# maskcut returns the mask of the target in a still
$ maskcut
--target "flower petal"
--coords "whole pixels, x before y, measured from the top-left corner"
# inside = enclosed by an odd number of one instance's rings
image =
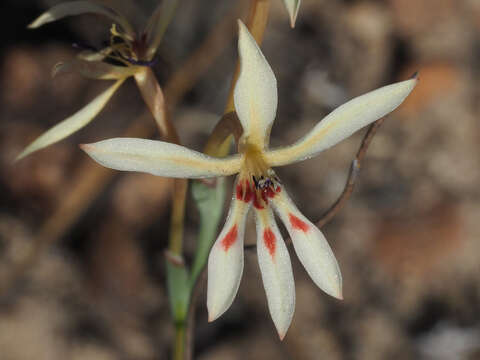
[[[250,203],[246,203],[234,197],[224,227],[213,246],[210,253],[208,261],[208,277],[207,300],[208,316],[209,322],[213,321],[222,315],[231,305],[237,293],[240,283],[243,271],[244,263],[244,235],[246,216],[250,207]]]
[[[108,7],[88,1],[69,1],[54,6],[42,14],[27,27],[33,29],[37,28],[51,22],[53,22],[68,16],[74,16],[89,13],[99,14],[105,16],[122,27],[125,32],[133,39],[135,36],[134,30],[125,17],[119,14],[112,9]]]
[[[114,138],[91,144],[81,145],[82,149],[97,162],[106,167],[118,170],[144,172],[159,176],[182,178],[200,178],[231,175],[239,171],[241,159],[238,155],[225,158],[215,158],[179,145],[161,141],[132,138]]]
[[[389,113],[399,106],[414,88],[417,82],[416,78],[382,87],[366,94],[355,98],[349,101],[336,109],[327,116],[310,131],[306,136],[290,146],[271,151],[266,154],[267,161],[273,166],[279,166],[313,157],[322,151],[336,144],[349,136],[361,128],[381,118]]]
[[[289,14],[290,18],[290,24],[292,28],[294,28],[296,19],[297,17],[301,2],[301,0],[283,0]]]
[[[97,61],[102,61],[107,57],[114,51],[113,47],[109,46],[106,47],[97,51],[88,50],[84,50],[82,51],[76,55],[80,60],[96,62]]]
[[[286,193],[287,192],[283,191],[275,196],[272,201],[273,205],[286,227],[292,240],[297,256],[316,285],[328,294],[338,299],[342,299],[342,279],[339,267],[334,255],[329,245],[324,236],[319,229],[304,216],[300,212]]]
[[[16,157],[15,161],[17,161],[32,153],[63,139],[87,125],[89,122],[93,120],[104,107],[122,83],[123,83],[124,79],[120,79],[109,88],[99,95],[86,106],[68,118],[59,123],[44,133],[28,146]]]
[[[276,80],[272,70],[266,60],[255,40],[251,35],[245,25],[239,20],[239,40],[238,45],[240,60],[240,73],[234,91],[234,101],[236,110],[244,131],[244,136],[249,138],[249,143],[256,145],[262,150],[267,144],[270,130],[276,114],[277,104],[277,89]]]
[[[75,58],[68,61],[57,63],[52,70],[52,77],[55,77],[61,74],[75,72],[87,78],[106,80],[114,80],[125,79],[136,74],[139,71],[140,67],[136,66],[116,66],[104,62],[83,60],[79,58]]]
[[[292,268],[288,251],[282,238],[275,221],[271,210],[268,208],[264,210],[255,210],[257,229],[257,253],[263,282],[267,298],[269,310],[280,338],[283,339],[289,327],[292,320],[295,306],[295,289]]]
[[[163,0],[157,7],[150,17],[145,28],[144,32],[147,36],[147,42],[148,46],[146,54],[147,59],[153,58],[160,44],[164,34],[173,16],[175,11],[178,4],[178,0]]]

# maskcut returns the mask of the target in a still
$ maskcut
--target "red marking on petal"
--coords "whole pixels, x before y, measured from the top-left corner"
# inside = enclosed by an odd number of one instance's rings
[[[245,181],[246,186],[246,190],[244,198],[244,201],[248,203],[249,202],[251,201],[254,194],[252,188],[249,183],[248,181]]]
[[[300,230],[306,233],[309,229],[309,225],[294,215],[290,213],[289,215],[289,219],[291,224],[294,229],[299,230]]]
[[[242,200],[244,195],[243,192],[243,188],[241,184],[238,184],[236,187],[236,196],[238,200]]]
[[[236,198],[243,201],[247,203],[251,201],[254,193],[248,181],[245,181],[242,185],[242,183],[237,184],[236,189]]]
[[[276,245],[276,239],[275,235],[270,228],[266,228],[264,231],[263,236],[265,245],[267,248],[271,256],[273,257],[275,253]]]
[[[273,189],[269,187],[270,188],[267,188],[266,194],[269,198],[273,198],[276,194]]]
[[[278,193],[282,192],[281,191],[281,188],[282,187],[278,186],[275,191]]]
[[[265,208],[264,207],[260,202],[260,200],[258,196],[253,196],[253,204],[255,208],[256,208],[260,210]]]
[[[235,243],[238,234],[237,225],[235,224],[229,231],[222,240],[221,243],[225,251],[229,251],[227,250]]]
[[[267,190],[265,189],[261,191],[261,197],[266,204],[267,201]]]

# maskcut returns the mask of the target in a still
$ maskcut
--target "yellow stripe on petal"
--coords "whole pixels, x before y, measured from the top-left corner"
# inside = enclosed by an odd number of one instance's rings
[[[244,236],[246,219],[251,203],[247,203],[237,199],[234,193],[229,212],[224,226],[210,252],[208,263],[208,278],[207,299],[208,317],[210,322],[221,316],[231,305],[237,293],[240,283],[243,271],[244,263]],[[234,187],[236,188],[238,181],[238,177]]]
[[[291,263],[288,251],[274,219],[270,208],[263,210],[255,209],[257,236],[257,254],[263,283],[267,298],[268,306],[271,316],[281,340],[283,339],[292,321],[295,305],[295,290],[293,274]]]
[[[334,110],[312,129],[306,136],[290,146],[269,151],[264,155],[268,163],[272,166],[279,166],[307,159],[316,155],[320,152],[334,145],[348,137],[361,128],[381,118],[396,109],[410,93],[417,83],[417,79],[411,79],[383,87],[353,99]]]
[[[88,1],[72,1],[66,2],[54,6],[42,14],[27,27],[33,29],[37,28],[51,22],[53,22],[69,16],[74,16],[89,13],[99,14],[105,16],[122,27],[124,31],[128,34],[130,39],[133,40],[135,36],[135,32],[133,28],[125,18],[110,8],[105,6]]]
[[[67,137],[85,126],[97,116],[111,98],[122,83],[123,83],[124,79],[119,80],[92,101],[86,106],[70,117],[64,120],[48,130],[23,150],[14,161],[17,161],[32,153],[61,140]]]
[[[75,72],[87,78],[105,80],[116,80],[123,79],[135,75],[141,68],[137,66],[117,66],[99,61],[90,61],[77,58],[64,62],[60,62],[55,65],[52,71],[52,77],[54,77],[61,74]]]
[[[82,149],[97,162],[103,166],[117,170],[143,172],[159,176],[181,178],[202,178],[233,175],[238,172],[241,164],[241,159],[238,155],[225,158],[215,158],[179,145],[160,141],[132,138],[114,138],[91,144],[82,145]]]
[[[273,72],[253,37],[243,23],[239,20],[239,38],[238,45],[240,60],[240,73],[234,91],[234,102],[237,114],[244,130],[243,135],[250,144],[256,145],[259,149],[264,149],[267,143],[271,127],[276,114],[277,106],[277,86],[275,77]]]

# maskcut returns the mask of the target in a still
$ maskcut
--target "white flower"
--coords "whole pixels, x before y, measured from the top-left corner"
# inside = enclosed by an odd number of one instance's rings
[[[359,129],[384,116],[399,106],[416,85],[417,79],[412,79],[386,86],[349,101],[332,112],[319,123],[305,136],[292,145],[276,149],[268,149],[270,130],[277,110],[277,89],[274,74],[259,48],[243,23],[239,22],[239,48],[241,69],[234,93],[235,108],[244,130],[238,146],[238,154],[225,158],[214,158],[178,145],[160,141],[126,138],[111,139],[83,146],[84,150],[99,163],[113,169],[144,172],[167,177],[196,178],[223,176],[237,174],[232,201],[225,225],[212,248],[208,263],[208,288],[207,305],[211,322],[230,308],[239,286],[244,264],[244,235],[246,216],[253,204],[256,219],[258,259],[271,315],[280,337],[284,337],[292,319],[295,302],[294,282],[289,255],[274,218],[272,209],[277,213],[287,229],[298,257],[315,284],[331,296],[342,299],[342,280],[339,268],[331,249],[320,230],[299,211],[290,198],[272,168],[307,159],[345,139]]]
[[[144,28],[137,33],[126,17],[109,7],[89,1],[70,1],[62,3],[53,7],[41,15],[27,27],[33,29],[69,16],[73,16],[91,13],[103,16],[113,22],[110,32],[111,41],[110,45],[98,51],[82,51],[72,60],[56,64],[52,72],[53,76],[67,72],[76,72],[88,78],[106,80],[115,80],[117,81],[87,105],[73,115],[62,121],[44,133],[24,149],[17,157],[17,161],[32,153],[61,140],[84,127],[96,117],[127,78],[134,77],[146,101],[150,100],[148,94],[143,94],[143,88],[149,86],[148,82],[151,76],[148,72],[154,56],[160,43],[176,4],[176,0],[164,0],[151,15]],[[114,65],[104,60],[114,60],[124,66]]]

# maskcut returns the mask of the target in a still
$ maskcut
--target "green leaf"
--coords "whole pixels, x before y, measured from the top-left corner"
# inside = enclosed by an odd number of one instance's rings
[[[225,178],[217,178],[216,184],[211,185],[198,181],[193,182],[192,187],[192,194],[200,214],[200,226],[197,241],[197,247],[196,251],[190,279],[190,286],[193,287],[206,264],[210,250],[218,234],[218,226],[223,214],[225,198]]]
[[[173,261],[167,256],[167,283],[171,312],[176,324],[181,324],[185,322],[188,311],[188,307],[190,299],[190,292],[188,271],[184,263],[177,263]]]

